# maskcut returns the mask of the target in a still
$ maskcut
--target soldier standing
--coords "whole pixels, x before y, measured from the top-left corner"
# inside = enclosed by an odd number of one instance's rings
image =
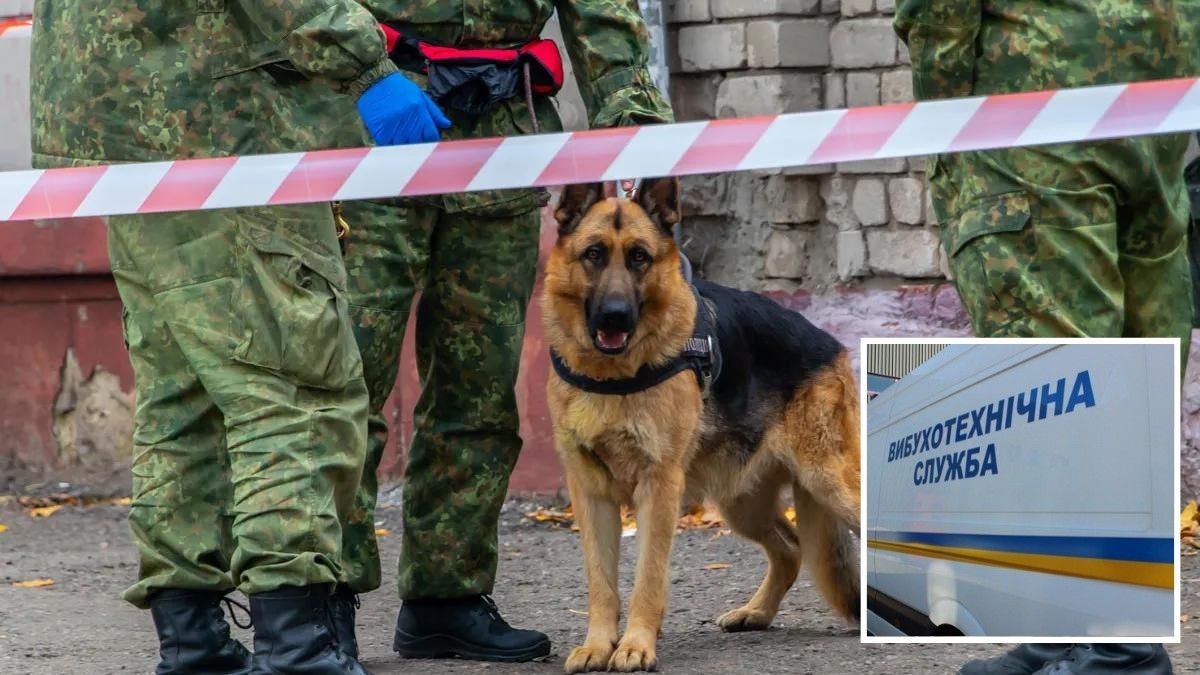
[[[108,223],[109,256],[124,308],[124,331],[136,379],[131,527],[140,557],[139,581],[124,596],[137,607],[151,608],[160,643],[159,673],[363,673],[356,660],[338,650],[325,604],[341,575],[342,520],[348,517],[365,458],[368,397],[346,303],[347,281],[328,204],[114,217]],[[34,159],[42,168],[276,152],[327,147],[327,131],[353,115],[355,98],[367,124],[382,142],[434,140],[446,121],[418,88],[397,72],[375,19],[351,0],[140,2],[63,0],[36,4],[33,41],[32,106]],[[229,633],[219,602],[235,586],[249,596],[255,629],[254,658]],[[339,89],[350,96],[315,118],[306,102]],[[161,195],[181,194],[193,187],[165,181]]]
[[[497,567],[497,520],[521,445],[514,387],[538,256],[540,209],[548,200],[545,190],[522,189],[389,201],[348,202],[342,207],[350,229],[346,244],[351,310],[371,400],[368,459],[352,520],[345,528],[345,561],[349,583],[337,593],[343,645],[353,642],[354,595],[380,586],[380,566],[373,526],[379,464],[389,432],[380,411],[395,383],[402,340],[417,291],[416,349],[423,387],[416,409],[416,431],[408,456],[403,501],[403,545],[398,567],[399,613],[393,647],[404,656],[520,661],[548,654],[551,645],[544,633],[509,628],[490,599]],[[566,45],[593,128],[672,121],[672,114],[647,71],[648,35],[635,0],[499,0],[487,3],[362,1],[388,28],[392,52],[411,78],[435,91],[438,78],[470,81],[457,90],[488,91],[485,96],[434,96],[452,122],[447,139],[493,137],[561,130],[543,63],[534,63],[533,76],[500,61],[495,72],[427,72],[424,60],[410,51],[417,42],[455,50],[538,49],[534,45],[554,10],[558,10]],[[504,89],[507,76],[516,77],[516,88]]]
[[[931,196],[953,277],[977,335],[987,337],[1180,337],[1186,361],[1193,317],[1192,288],[1187,251],[1189,205],[1183,179],[1186,134],[943,155],[932,158],[929,169]],[[919,100],[1096,85],[1196,75],[1200,59],[1195,42],[1200,2],[1158,0],[1036,3],[1025,0],[901,0],[894,25],[912,53],[914,93]],[[960,672],[969,675],[1025,675],[1032,673],[1171,672],[1167,652],[1158,644],[1023,644],[998,659],[968,662]]]

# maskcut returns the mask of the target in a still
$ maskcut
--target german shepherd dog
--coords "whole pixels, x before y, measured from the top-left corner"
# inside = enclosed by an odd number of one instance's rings
[[[679,219],[677,179],[646,180],[634,200],[604,197],[601,184],[567,187],[556,209],[558,240],[549,257],[542,300],[548,341],[553,356],[573,374],[594,382],[627,380],[678,357],[692,338],[699,311],[710,311],[724,365],[706,390],[704,380],[686,368],[641,392],[618,395],[584,390],[559,373],[549,375],[548,398],[556,442],[581,536],[589,596],[587,640],[568,655],[565,672],[653,670],[668,590],[668,562],[681,507],[711,498],[732,530],[762,545],[770,564],[764,581],[748,603],[718,617],[724,631],[760,630],[768,628],[804,561],[827,603],[844,619],[859,619],[858,557],[849,530],[859,530],[859,401],[846,349],[828,334],[764,297],[696,280],[694,293],[682,270],[683,261],[670,229]],[[621,504],[632,504],[637,518],[638,560],[626,628],[619,640],[618,554]],[[781,492],[790,486],[798,523],[794,526],[782,513]]]

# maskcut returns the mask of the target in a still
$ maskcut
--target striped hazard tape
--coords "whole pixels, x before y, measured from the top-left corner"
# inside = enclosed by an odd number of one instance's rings
[[[31,31],[32,22],[30,17],[0,17],[0,37],[14,37],[20,35],[28,35]]]
[[[0,220],[77,217],[286,204],[555,185],[644,176],[682,175],[764,169],[1190,131],[1200,128],[1200,79],[1188,78],[1114,85],[757,117],[502,138],[477,139],[395,147],[361,148],[0,173]]]

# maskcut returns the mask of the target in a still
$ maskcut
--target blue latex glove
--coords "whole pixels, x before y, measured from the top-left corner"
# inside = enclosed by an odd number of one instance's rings
[[[357,101],[357,107],[364,124],[376,142],[381,145],[397,145],[439,141],[440,130],[450,127],[451,123],[429,96],[410,80],[399,73],[393,73],[380,80],[364,91]]]

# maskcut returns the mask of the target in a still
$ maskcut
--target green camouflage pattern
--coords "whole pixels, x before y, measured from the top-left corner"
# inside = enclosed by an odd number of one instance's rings
[[[186,2],[163,0],[99,1],[59,0],[36,3],[33,33],[31,86],[33,150],[38,167],[108,162],[141,161],[330,148],[329,131],[358,118],[351,98],[396,67],[386,59],[384,37],[373,17],[352,0],[193,0]],[[310,102],[322,96],[331,104],[316,107]],[[349,96],[328,96],[342,90]]]
[[[125,336],[134,370],[136,397],[131,524],[140,559],[139,580],[125,595],[135,606],[146,607],[149,594],[162,587],[223,590],[235,587],[250,595],[282,586],[337,582],[341,577],[341,521],[350,515],[365,456],[368,397],[348,312],[345,275],[329,205],[296,206],[114,217],[109,220],[109,255],[124,308]]]
[[[1187,255],[1188,200],[1182,175],[1187,136],[1167,135],[1082,144],[1069,144],[934,156],[929,167],[931,198],[954,281],[978,336],[1114,336],[1181,337],[1186,355],[1192,322],[1192,288]],[[1012,92],[1195,75],[1200,58],[1195,38],[1200,2],[1059,0],[1055,2],[907,0],[897,5],[896,30],[911,48],[914,89],[919,99]]]
[[[389,434],[381,411],[397,379],[401,344],[418,291],[415,345],[423,386],[415,411],[415,434],[407,455],[403,500],[403,537],[397,584],[401,598],[450,598],[492,592],[498,558],[497,520],[521,446],[515,389],[527,307],[535,280],[540,219],[538,211],[518,199],[486,210],[454,211],[428,203],[347,202],[342,211],[351,228],[345,242],[351,312],[370,399],[367,461],[353,513],[344,529],[343,560],[347,581],[357,593],[380,586],[380,562],[373,530],[378,468]]]
[[[548,201],[545,189],[477,192],[400,200],[349,202],[341,207],[351,230],[345,241],[351,309],[371,402],[367,464],[351,518],[345,525],[343,562],[348,583],[358,593],[380,586],[380,564],[374,526],[378,468],[389,433],[381,411],[397,378],[401,345],[416,293],[421,292],[416,327],[417,361],[424,385],[416,407],[414,439],[407,455],[403,508],[403,538],[397,585],[401,598],[450,598],[491,592],[498,560],[497,518],[522,444],[514,390],[524,331],[525,313],[535,278],[540,224],[538,209]],[[511,0],[491,3],[373,0],[364,3],[380,20],[401,21],[414,33],[444,44],[468,47],[510,46],[536,39],[556,7],[592,127],[673,121],[671,111],[647,72],[648,37],[635,0],[585,0],[553,3],[536,0]],[[442,137],[453,139],[524,135],[539,132],[561,131],[561,122],[551,99],[537,97],[531,112],[521,98],[502,102],[487,114],[475,118],[447,110],[454,124]],[[347,125],[340,144],[356,145],[358,130]],[[423,87],[421,74],[405,73]]]
[[[381,20],[398,22],[408,27],[409,32],[439,43],[470,48],[520,45],[538,38],[553,12],[557,9],[564,40],[564,47],[571,62],[593,128],[672,121],[671,109],[654,85],[648,70],[649,34],[636,0],[473,0],[363,0],[362,4]]]
[[[913,66],[914,93],[919,100],[962,96],[1017,92],[1197,75],[1197,35],[1200,30],[1200,0],[899,0],[895,16],[895,30],[908,45]]]

